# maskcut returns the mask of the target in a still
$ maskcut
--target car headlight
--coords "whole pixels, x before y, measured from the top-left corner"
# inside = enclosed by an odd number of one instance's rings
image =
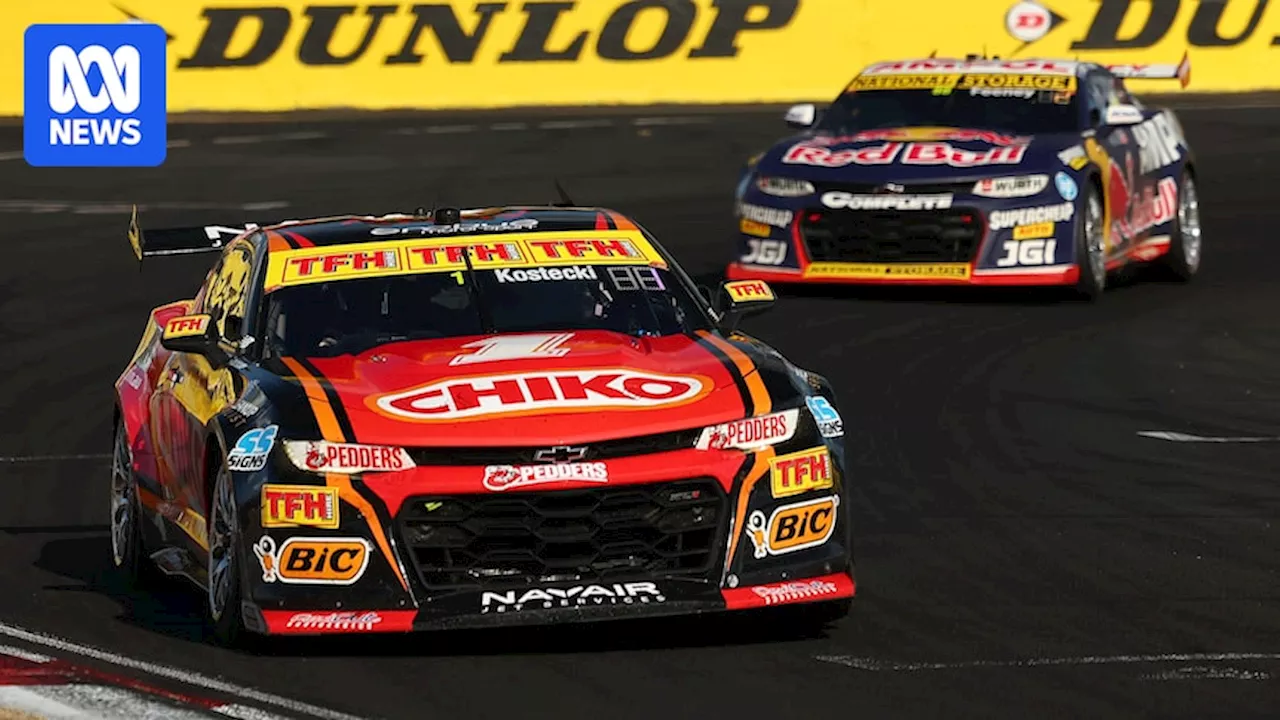
[[[756,186],[760,191],[773,196],[791,198],[802,197],[810,195],[816,191],[814,185],[808,181],[790,178],[763,176],[756,178]]]
[[[747,418],[704,428],[695,445],[698,450],[724,450],[728,449],[753,450],[788,441],[795,435],[799,420],[799,409],[793,409]]]
[[[406,449],[398,447],[337,443],[322,441],[284,441],[285,453],[296,468],[310,472],[327,472],[350,474],[365,472],[390,472],[412,468],[416,466]]]
[[[1046,189],[1049,183],[1049,176],[1045,174],[998,177],[980,180],[973,186],[972,193],[979,196],[993,198],[1011,198],[1026,197],[1038,194]]]

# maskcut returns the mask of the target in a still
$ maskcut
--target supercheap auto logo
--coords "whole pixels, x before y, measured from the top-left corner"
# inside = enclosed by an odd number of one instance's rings
[[[166,34],[157,24],[128,23],[122,24],[38,24],[28,27],[24,36],[24,158],[32,166],[90,167],[95,166],[160,166],[167,153],[166,102]]]

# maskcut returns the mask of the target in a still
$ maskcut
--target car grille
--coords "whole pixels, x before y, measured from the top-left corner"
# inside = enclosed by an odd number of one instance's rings
[[[816,262],[895,263],[918,262],[969,262],[974,259],[983,235],[983,223],[979,211],[972,208],[952,208],[947,210],[885,211],[813,210],[803,214],[800,230],[810,260]]]
[[[478,465],[520,465],[541,462],[535,455],[541,450],[550,450],[545,447],[510,447],[423,448],[407,448],[408,452],[416,465],[458,466]],[[674,451],[692,448],[702,432],[701,428],[688,430],[592,443],[583,443],[578,446],[587,448],[585,455],[574,460],[597,461],[632,456]]]
[[[728,523],[727,497],[714,478],[695,478],[648,485],[482,495],[418,496],[406,500],[396,520],[407,560],[414,566],[422,583],[430,590],[489,590],[560,581],[604,583],[677,576],[696,576],[710,572],[719,556]]]

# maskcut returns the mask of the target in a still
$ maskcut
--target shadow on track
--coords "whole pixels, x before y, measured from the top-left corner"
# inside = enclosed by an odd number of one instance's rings
[[[301,637],[273,637],[252,645],[245,653],[275,657],[332,657],[463,656],[591,653],[615,651],[731,646],[797,641],[825,636],[825,631],[805,615],[805,606],[697,616],[606,621],[545,626],[439,631],[401,635]],[[182,580],[164,579],[145,592],[128,586],[112,565],[109,534],[105,526],[73,526],[62,528],[0,528],[0,533],[38,532],[88,535],[50,540],[42,547],[36,567],[78,582],[45,587],[48,591],[96,593],[111,598],[122,606],[120,621],[164,636],[199,644],[213,644],[212,635],[204,619],[203,592]]]

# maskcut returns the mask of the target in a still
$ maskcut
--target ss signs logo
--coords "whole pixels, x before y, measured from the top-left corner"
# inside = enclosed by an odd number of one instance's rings
[[[139,23],[116,24],[45,24],[28,26],[24,40],[24,155],[29,165],[76,167],[101,166],[158,166],[166,157],[166,34],[159,25]]]

